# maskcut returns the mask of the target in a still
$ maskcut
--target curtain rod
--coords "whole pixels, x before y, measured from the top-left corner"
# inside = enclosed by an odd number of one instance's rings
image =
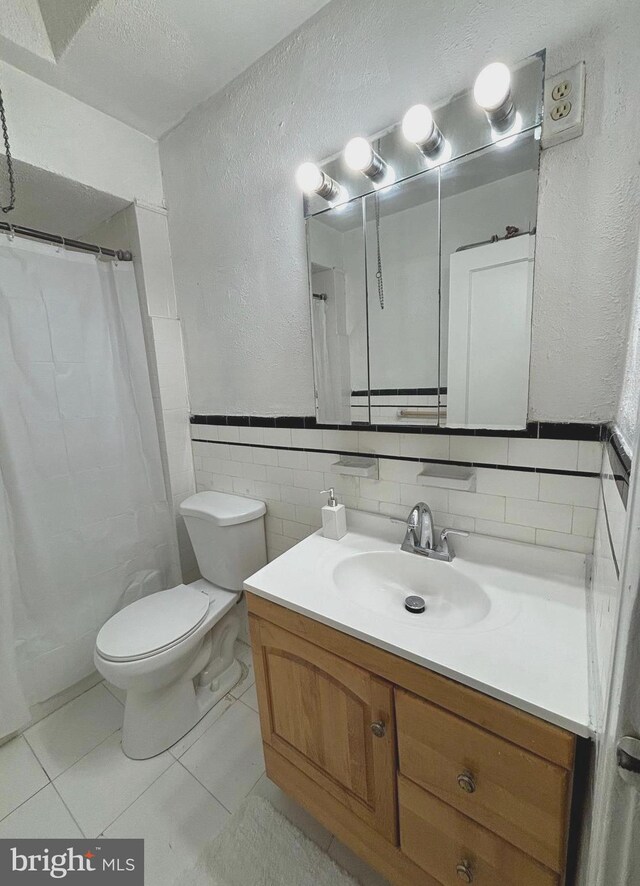
[[[127,250],[114,250],[96,245],[58,235],[0,221],[0,231],[63,246],[90,253],[118,259],[122,261],[132,261],[132,253]]]

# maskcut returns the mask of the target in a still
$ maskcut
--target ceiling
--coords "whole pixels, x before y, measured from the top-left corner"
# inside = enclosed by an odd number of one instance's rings
[[[325,0],[143,0],[0,0],[0,56],[3,60],[155,138],[176,125],[194,106],[212,96],[329,2]]]

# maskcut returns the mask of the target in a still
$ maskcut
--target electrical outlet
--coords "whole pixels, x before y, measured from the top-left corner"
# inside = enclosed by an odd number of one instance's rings
[[[585,62],[580,63],[545,80],[544,99],[544,115],[541,144],[543,148],[548,148],[582,135],[584,126],[584,103],[586,72]]]

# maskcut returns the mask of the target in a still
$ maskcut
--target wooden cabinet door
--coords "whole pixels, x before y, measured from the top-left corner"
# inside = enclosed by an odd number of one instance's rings
[[[388,682],[349,662],[256,616],[251,616],[251,634],[263,740],[392,843],[398,845],[397,824],[395,730],[392,686]]]

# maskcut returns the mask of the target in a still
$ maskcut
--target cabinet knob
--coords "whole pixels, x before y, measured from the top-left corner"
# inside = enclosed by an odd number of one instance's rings
[[[379,738],[385,737],[386,729],[385,723],[381,720],[376,720],[371,725],[371,730],[374,735]]]
[[[461,861],[456,868],[457,877],[461,880],[466,883],[473,883],[473,872],[468,862],[466,861]]]
[[[475,781],[473,775],[469,772],[462,772],[457,777],[457,782],[459,787],[464,791],[468,793],[474,793],[476,789]]]

